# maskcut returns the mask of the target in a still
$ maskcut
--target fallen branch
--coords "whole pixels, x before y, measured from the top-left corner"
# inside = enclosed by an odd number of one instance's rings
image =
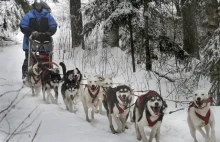
[[[12,109],[15,108],[16,105],[22,101],[20,100],[22,100],[29,94],[27,93],[31,91],[28,91],[23,97],[14,104],[11,108],[9,106],[8,108],[8,112],[1,118],[0,123],[1,123],[3,119],[7,116]]]
[[[36,136],[41,125],[42,121],[41,121],[37,128],[37,129],[31,142],[33,142]]]
[[[20,127],[20,126],[24,124],[25,121],[29,118],[30,118],[31,114],[37,109],[39,105],[35,107],[28,115],[18,126],[9,137],[6,141],[6,142],[10,142],[8,141],[14,136],[16,132]]]
[[[20,92],[23,88],[23,86],[18,90],[16,91],[17,93],[16,97],[15,97],[9,105],[4,109],[0,111],[0,114],[9,109],[13,104],[18,97]],[[1,121],[0,120],[0,122],[1,122]]]

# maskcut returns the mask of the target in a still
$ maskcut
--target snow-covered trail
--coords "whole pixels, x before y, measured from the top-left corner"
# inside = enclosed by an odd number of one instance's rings
[[[23,88],[19,93],[18,98],[15,103],[21,98],[24,97],[7,116],[0,124],[0,141],[4,141],[8,133],[13,133],[14,131],[30,113],[34,108],[35,110],[16,132],[18,132],[23,129],[23,131],[15,135],[11,140],[13,142],[20,141],[24,142],[31,141],[39,124],[42,123],[35,139],[36,142],[67,142],[74,141],[87,142],[92,141],[97,142],[101,142],[105,141],[110,142],[130,142],[128,141],[137,142],[135,133],[134,124],[130,123],[128,130],[120,134],[111,134],[107,117],[104,115],[95,114],[95,119],[90,124],[85,120],[85,116],[81,102],[77,106],[77,110],[76,114],[70,113],[66,110],[61,95],[59,97],[59,101],[58,105],[52,104],[48,104],[42,100],[42,94],[37,97],[32,97],[31,93],[29,88]],[[1,94],[8,91],[20,89],[22,85],[21,74],[21,67],[23,62],[24,54],[21,48],[21,45],[16,45],[5,48],[3,52],[0,52],[0,64],[1,68],[0,73],[0,92]],[[186,120],[187,113],[187,109],[171,114],[165,115],[161,128],[161,142],[168,142],[172,141],[179,142],[193,142],[189,132]],[[0,97],[0,106],[1,110],[10,104],[17,94],[16,92],[12,92]],[[213,107],[216,121],[216,134],[220,132],[220,121],[220,107]],[[175,110],[174,105],[175,104],[169,103],[168,113],[171,110]],[[202,142],[204,141],[201,135],[198,133],[198,140]],[[149,137],[150,129],[146,129],[147,136]],[[217,135],[217,142],[220,142],[220,135]],[[0,118],[3,118],[2,114]]]

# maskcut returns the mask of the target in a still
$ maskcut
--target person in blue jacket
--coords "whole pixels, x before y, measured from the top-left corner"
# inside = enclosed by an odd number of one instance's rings
[[[40,41],[40,42],[45,41],[51,41],[51,36],[55,34],[57,29],[57,24],[54,19],[52,15],[43,7],[42,6],[42,2],[39,0],[35,0],[32,6],[33,6],[33,10],[32,8],[27,14],[23,15],[25,16],[21,19],[20,24],[20,29],[23,34],[24,34],[23,45],[23,49],[25,52],[25,58],[24,62],[22,66],[22,78],[25,78],[26,76],[28,65],[27,66],[28,50],[28,40],[31,34],[33,39]],[[45,34],[40,34],[43,33]]]

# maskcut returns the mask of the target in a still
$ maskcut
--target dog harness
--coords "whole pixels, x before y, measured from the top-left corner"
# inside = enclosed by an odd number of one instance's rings
[[[146,94],[144,94],[140,96],[138,96],[137,102],[137,106],[139,110],[140,108],[141,102],[144,100],[141,98],[144,98],[142,97],[146,95],[150,97],[158,94],[158,93],[154,91],[150,91]],[[146,112],[146,117],[148,122],[148,126],[151,127],[153,127],[158,121],[159,120],[161,119],[160,114],[158,118],[159,119],[157,119],[153,121],[150,119],[150,115],[149,117],[147,113]]]
[[[86,84],[85,87],[88,88],[88,91],[90,95],[93,99],[92,98],[92,102],[93,104],[95,100],[99,93],[100,89],[100,87],[97,88],[94,94],[93,93],[90,88],[92,88],[90,86]]]
[[[205,125],[207,125],[209,121],[210,116],[211,112],[210,114],[210,109],[209,109],[205,116],[203,116],[195,111],[195,113],[197,116],[198,117],[205,122]],[[194,102],[191,102],[188,110],[189,112],[190,108],[195,107],[197,109],[202,109],[207,106],[208,103],[212,101],[211,100],[213,99],[209,98],[204,101],[206,104],[204,107],[200,108],[197,106],[196,106]]]

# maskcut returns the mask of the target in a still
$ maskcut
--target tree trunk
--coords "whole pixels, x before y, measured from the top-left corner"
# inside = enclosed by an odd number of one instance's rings
[[[106,47],[108,45],[112,47],[119,47],[119,27],[118,23],[113,23],[113,24],[110,30],[106,30],[108,29],[104,28],[104,47]],[[116,8],[118,4],[119,4],[121,0],[114,0],[116,1],[111,1],[111,8],[113,9],[109,10],[113,12]],[[110,15],[112,13],[107,13],[104,18],[107,19]]]
[[[119,28],[118,24],[114,24],[111,29],[112,30],[106,30],[105,28],[104,33],[104,43],[105,43],[110,46],[113,47],[119,47]]]
[[[214,27],[216,29],[218,26],[218,12],[217,14],[218,8],[218,1],[216,0],[207,0],[206,7],[206,13],[208,17],[208,26]]]
[[[196,18],[195,14],[196,10],[196,1],[194,0],[188,1],[190,0],[181,0],[182,9],[183,27],[183,49],[190,54],[198,59],[199,59],[199,55],[198,38],[197,31]]]
[[[135,65],[135,56],[134,58],[135,51],[133,41],[133,34],[132,23],[132,19],[130,14],[129,19],[129,24],[130,36],[130,40],[131,48],[132,58],[133,72],[136,72]]]
[[[81,0],[70,0],[70,8],[71,22],[71,26],[72,42],[72,48],[74,48],[80,45],[83,41],[83,37],[82,33],[83,27],[82,19],[82,15],[80,10],[81,6]],[[83,43],[82,45],[84,45]]]
[[[20,4],[23,10],[25,14],[26,13],[31,9],[29,8],[31,8],[27,0],[15,0],[15,1],[19,6]]]
[[[148,27],[149,29],[148,20],[148,13],[149,15],[148,10],[148,0],[144,0],[143,3],[144,1],[144,10],[143,14],[144,18],[144,42],[146,57],[146,70],[150,71],[151,69],[152,71],[152,63],[150,55],[151,55],[150,51],[151,51],[150,49],[149,42]]]
[[[181,11],[180,0],[175,0],[174,2],[176,9],[177,13],[176,11],[177,15],[177,16],[181,17]]]

